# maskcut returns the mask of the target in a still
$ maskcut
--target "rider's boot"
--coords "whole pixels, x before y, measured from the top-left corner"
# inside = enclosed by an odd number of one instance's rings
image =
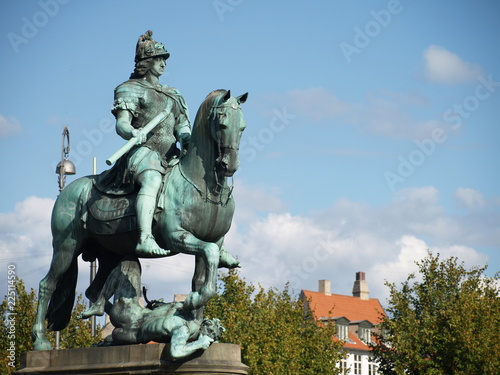
[[[138,194],[136,201],[137,220],[139,229],[139,239],[136,248],[136,255],[140,257],[159,257],[168,255],[169,251],[161,248],[156,242],[156,241],[152,234],[152,223],[156,205],[156,197],[146,194]]]

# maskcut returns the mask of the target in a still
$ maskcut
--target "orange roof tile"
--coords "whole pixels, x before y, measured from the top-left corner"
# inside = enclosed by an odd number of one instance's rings
[[[363,300],[357,297],[336,294],[326,295],[324,293],[304,290],[302,290],[303,296],[309,301],[309,307],[313,310],[316,319],[323,317],[338,317],[343,316],[352,321],[358,321],[367,320],[374,324],[380,323],[380,313],[386,314],[378,299],[374,298],[367,300]]]
[[[367,300],[363,300],[357,297],[348,296],[336,294],[326,295],[324,293],[302,290],[303,297],[309,301],[309,307],[314,311],[314,315],[317,320],[323,317],[345,317],[351,322],[367,320],[373,324],[380,323],[380,313],[386,314],[378,299],[374,298]],[[369,350],[369,347],[363,342],[353,333],[349,331],[349,339],[353,342],[345,342],[343,347],[354,349]],[[335,336],[334,340],[338,340]]]

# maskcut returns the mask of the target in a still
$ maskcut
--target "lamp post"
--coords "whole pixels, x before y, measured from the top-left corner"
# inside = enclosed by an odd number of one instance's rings
[[[76,172],[76,168],[74,164],[69,160],[70,142],[70,136],[69,131],[67,127],[65,127],[62,136],[62,151],[61,160],[58,164],[56,168],[56,174],[59,174],[58,182],[59,184],[59,191],[61,192],[65,185],[66,181],[66,175],[74,175]]]
[[[94,280],[96,276],[96,262],[95,260],[91,262],[90,267],[90,286]],[[92,337],[96,337],[96,316],[92,315],[90,319],[91,319],[91,333]],[[94,157],[93,160],[93,175],[97,175],[97,168],[96,157]],[[89,300],[89,307],[91,307],[93,302]]]
[[[58,182],[59,188],[59,192],[61,192],[65,186],[66,180],[66,175],[74,175],[76,172],[76,168],[74,164],[69,160],[70,142],[70,136],[69,131],[67,127],[65,127],[62,134],[62,147],[61,160],[58,164],[56,168],[56,174],[59,174]],[[55,349],[60,349],[60,331],[56,331],[56,338]]]

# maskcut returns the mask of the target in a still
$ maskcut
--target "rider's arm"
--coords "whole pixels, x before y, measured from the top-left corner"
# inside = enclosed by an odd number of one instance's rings
[[[117,110],[116,113],[116,129],[117,133],[125,139],[128,140],[133,137],[139,137],[138,145],[143,143],[146,142],[146,134],[140,132],[140,130],[133,127],[131,124],[133,116],[128,110]]]
[[[116,115],[116,132],[122,137],[127,140],[128,140],[134,136],[133,131],[136,129],[131,125],[132,119],[132,114],[127,110],[118,110],[115,115]]]
[[[178,119],[174,129],[174,135],[179,143],[180,142],[183,151],[187,151],[188,146],[191,135],[191,128],[190,123],[188,119],[185,114],[181,114]]]
[[[189,330],[185,324],[173,330],[171,336],[170,353],[173,358],[182,358],[190,355],[200,349],[207,349],[214,340],[209,337],[204,335],[200,335],[197,340],[191,342],[187,342],[191,335]]]

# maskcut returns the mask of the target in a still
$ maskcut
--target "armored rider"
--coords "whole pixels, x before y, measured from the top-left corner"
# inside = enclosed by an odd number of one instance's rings
[[[152,234],[152,223],[158,195],[166,169],[170,165],[175,163],[181,152],[176,145],[178,141],[185,151],[191,134],[191,127],[188,117],[188,112],[185,100],[177,89],[159,83],[159,78],[163,73],[170,54],[165,48],[164,44],[156,42],[152,37],[152,31],[147,31],[144,35],[140,36],[136,46],[135,69],[129,80],[116,87],[114,94],[114,104],[112,112],[116,118],[116,132],[127,141],[133,137],[138,137],[138,144],[125,156],[127,159],[126,166],[129,177],[139,188],[136,200],[136,206],[139,235],[136,251],[137,256],[151,257],[168,255],[168,251],[159,246]],[[169,115],[162,121],[147,135],[140,130],[157,115],[166,108],[169,102],[173,102],[172,109]]]

